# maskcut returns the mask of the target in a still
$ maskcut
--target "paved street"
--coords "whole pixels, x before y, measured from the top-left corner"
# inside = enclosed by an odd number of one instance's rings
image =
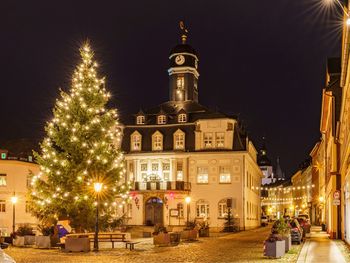
[[[306,241],[300,254],[297,263],[311,263],[315,262],[320,263],[346,263],[345,259],[335,242],[328,238],[328,236],[325,232],[321,232],[319,227],[312,227],[311,238]]]
[[[135,246],[136,250],[132,251],[126,250],[121,243],[117,249],[104,249],[98,253],[91,252],[89,253],[65,253],[55,249],[48,250],[28,248],[10,248],[5,251],[14,258],[19,263],[62,262],[77,262],[88,263],[111,262],[131,262],[135,263],[154,262],[269,262],[270,260],[263,257],[263,240],[267,237],[270,227],[267,227],[254,230],[212,238],[201,238],[199,242],[183,243],[175,247],[154,247],[151,243],[150,239],[144,240],[144,242]],[[288,254],[282,259],[270,261],[277,262],[296,262],[298,250],[299,246],[295,246],[292,253]]]

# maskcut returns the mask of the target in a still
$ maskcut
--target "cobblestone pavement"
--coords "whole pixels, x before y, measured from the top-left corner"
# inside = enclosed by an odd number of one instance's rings
[[[217,237],[203,238],[196,242],[183,242],[179,245],[174,247],[154,247],[150,239],[144,239],[142,243],[135,245],[135,251],[126,250],[123,244],[118,244],[118,247],[114,249],[102,249],[97,253],[93,252],[85,253],[65,253],[55,249],[46,250],[42,249],[10,247],[5,251],[19,263],[64,262],[95,263],[106,262],[110,263],[115,262],[119,263],[124,262],[142,263],[149,262],[267,262],[271,261],[276,262],[295,262],[301,246],[294,246],[291,253],[287,254],[283,259],[271,260],[263,257],[263,241],[270,231],[270,227],[266,227],[253,230],[232,234]]]

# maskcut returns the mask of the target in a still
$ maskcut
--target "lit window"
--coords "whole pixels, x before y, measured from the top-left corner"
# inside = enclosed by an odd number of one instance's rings
[[[221,166],[219,168],[219,182],[222,183],[231,183],[231,176],[230,169],[229,167]]]
[[[163,135],[159,132],[158,131],[156,132],[152,135],[152,150],[154,151],[158,151],[163,149]]]
[[[178,78],[177,76],[177,88],[178,90],[182,90],[184,89],[184,85],[185,81],[183,76],[179,76]]]
[[[209,203],[207,201],[203,200],[199,200],[196,204],[196,217],[205,218],[209,218]]]
[[[218,207],[219,217],[222,218],[226,217],[228,212],[227,207],[227,199],[223,199],[218,203]]]
[[[207,148],[212,148],[213,144],[213,134],[211,133],[204,133],[204,147]]]
[[[159,115],[157,118],[157,123],[160,124],[166,124],[166,116],[164,115]]]
[[[187,115],[184,113],[182,113],[178,115],[178,122],[181,123],[185,123],[187,120]]]
[[[7,184],[7,175],[5,174],[0,174],[0,186],[6,186]]]
[[[225,136],[223,132],[219,132],[217,133],[216,134],[216,147],[219,148],[223,148],[224,146],[224,138]]]
[[[174,149],[179,150],[183,150],[185,147],[185,136],[184,132],[180,131],[182,130],[177,130],[174,134]]]
[[[183,218],[184,216],[184,207],[182,203],[178,203],[177,205],[178,215],[179,218]]]
[[[170,179],[170,162],[164,162],[162,163],[163,177],[164,181],[169,181]]]
[[[137,131],[135,132],[131,135],[131,151],[140,151],[141,149],[141,138],[142,140],[141,133],[140,135]]]
[[[145,124],[145,116],[141,115],[139,116],[137,116],[136,120],[138,125],[143,124]]]
[[[140,167],[142,180],[145,181],[147,181],[148,163],[141,163]]]
[[[197,170],[197,183],[208,183],[208,168],[206,167],[198,167]]]
[[[177,170],[176,177],[176,181],[183,181],[184,177],[183,179],[183,165],[182,161],[177,161]]]
[[[4,200],[0,200],[0,212],[6,212],[6,201]]]

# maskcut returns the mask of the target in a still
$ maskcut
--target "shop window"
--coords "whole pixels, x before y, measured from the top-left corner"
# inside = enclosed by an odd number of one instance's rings
[[[177,205],[178,215],[179,218],[183,218],[184,216],[184,207],[182,203],[178,203]]]

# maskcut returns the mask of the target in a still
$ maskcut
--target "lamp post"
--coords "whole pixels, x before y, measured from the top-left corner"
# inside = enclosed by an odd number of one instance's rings
[[[189,226],[189,219],[190,207],[191,197],[189,196],[188,195],[185,199],[185,201],[187,205],[187,219],[186,226]]]
[[[98,237],[99,227],[98,223],[99,211],[99,202],[98,204],[99,198],[98,199],[100,191],[101,192],[103,184],[99,182],[95,182],[94,185],[94,189],[96,196],[96,217],[95,226],[94,243],[94,251],[98,251],[99,250]]]
[[[14,194],[11,198],[11,202],[13,206],[13,222],[12,229],[12,233],[15,233],[15,206],[18,200],[18,197],[15,196],[15,192]]]

